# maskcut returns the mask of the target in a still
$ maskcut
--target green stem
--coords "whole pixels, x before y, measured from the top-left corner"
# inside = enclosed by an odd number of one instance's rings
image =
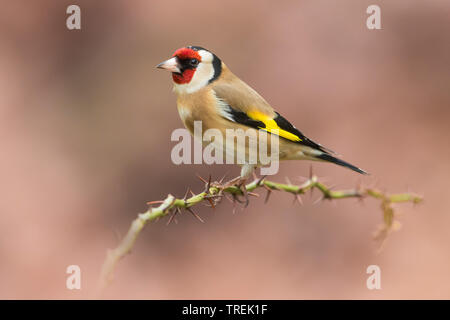
[[[148,222],[153,221],[168,215],[171,211],[181,209],[188,209],[204,201],[215,201],[211,198],[220,197],[225,193],[233,195],[243,195],[242,190],[236,186],[230,186],[224,187],[217,183],[213,183],[212,185],[208,184],[205,191],[194,195],[192,197],[184,199],[179,199],[169,194],[166,198],[159,206],[154,208],[150,207],[145,213],[139,214],[137,218],[133,221],[126,235],[115,249],[108,251],[106,259],[103,265],[100,279],[102,287],[105,287],[111,279],[112,274],[117,263],[121,258],[131,251],[138,236],[141,231]],[[408,193],[393,194],[389,195],[374,189],[368,189],[332,190],[324,184],[318,181],[317,176],[313,176],[301,185],[283,184],[265,180],[256,180],[250,183],[245,186],[246,190],[250,192],[262,187],[271,190],[283,191],[297,195],[303,194],[312,189],[318,189],[322,194],[324,199],[329,199],[360,198],[369,197],[380,200],[383,213],[384,225],[378,233],[378,237],[384,239],[391,230],[394,220],[394,211],[391,206],[391,203],[411,202],[415,204],[422,201],[422,197]]]

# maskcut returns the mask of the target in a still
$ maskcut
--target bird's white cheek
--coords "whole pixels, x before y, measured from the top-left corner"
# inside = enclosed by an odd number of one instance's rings
[[[189,83],[180,84],[174,83],[174,91],[178,94],[191,94],[208,85],[210,79],[212,79],[214,75],[214,69],[212,65],[206,63],[202,63],[198,67]]]

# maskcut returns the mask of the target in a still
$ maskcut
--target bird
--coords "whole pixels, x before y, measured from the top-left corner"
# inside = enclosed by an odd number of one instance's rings
[[[366,171],[336,157],[335,152],[308,138],[270,105],[265,99],[252,88],[233,73],[220,58],[210,51],[200,46],[188,46],[177,49],[172,56],[155,67],[167,70],[171,72],[173,83],[173,90],[177,97],[177,106],[180,117],[186,128],[194,135],[194,121],[201,121],[203,129],[217,129],[224,134],[229,129],[253,130],[257,132],[263,131],[269,135],[275,135],[278,139],[278,160],[309,160],[329,162],[352,170],[361,174],[368,174]],[[232,180],[241,186],[260,164],[259,157],[256,163],[245,162],[241,164],[240,176],[236,180]],[[236,153],[236,148],[230,151],[227,144],[222,152]],[[249,152],[250,145],[245,145],[245,153]]]

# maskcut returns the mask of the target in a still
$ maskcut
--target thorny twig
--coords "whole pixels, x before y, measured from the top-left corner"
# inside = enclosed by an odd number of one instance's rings
[[[214,182],[199,177],[205,184],[205,189],[197,195],[188,189],[184,197],[179,199],[170,194],[163,200],[149,202],[149,209],[144,213],[140,214],[132,223],[126,235],[115,249],[108,250],[106,259],[103,265],[100,280],[103,288],[109,283],[116,264],[125,255],[130,252],[140,232],[147,223],[169,215],[169,225],[183,209],[189,212],[201,222],[204,222],[200,216],[193,211],[192,207],[206,200],[213,209],[224,197],[233,202],[235,212],[237,202],[242,202],[237,198],[244,195],[242,189],[236,186],[223,186],[222,181]],[[422,197],[410,193],[388,194],[372,188],[363,188],[359,185],[356,189],[342,190],[333,190],[324,184],[311,172],[309,178],[302,185],[294,185],[289,182],[285,184],[269,181],[262,177],[244,185],[248,195],[259,196],[251,191],[262,187],[268,191],[264,201],[267,202],[272,191],[282,191],[293,194],[295,202],[303,203],[300,195],[318,188],[322,195],[319,201],[349,198],[356,198],[361,200],[369,197],[380,200],[383,213],[383,224],[375,234],[375,239],[380,241],[382,246],[390,232],[397,229],[399,224],[394,219],[394,210],[392,205],[396,203],[408,202],[416,204],[422,201]],[[152,207],[151,204],[159,204],[159,207]],[[189,191],[192,196],[188,198]]]

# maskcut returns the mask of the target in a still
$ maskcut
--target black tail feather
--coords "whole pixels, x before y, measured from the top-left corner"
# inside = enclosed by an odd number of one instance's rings
[[[322,154],[316,157],[316,158],[336,164],[341,166],[346,167],[361,174],[368,174],[368,173],[361,169],[350,164],[329,154],[325,153]]]

